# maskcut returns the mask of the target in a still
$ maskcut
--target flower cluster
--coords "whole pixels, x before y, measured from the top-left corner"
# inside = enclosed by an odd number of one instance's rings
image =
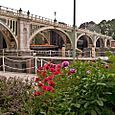
[[[54,88],[55,86],[54,77],[57,75],[61,74],[61,64],[57,64],[56,66],[56,64],[52,64],[48,63],[49,64],[44,64],[44,66],[39,68],[38,71],[38,77],[36,77],[35,81],[37,88],[34,89],[33,95],[39,96],[37,95],[45,94],[43,93],[47,91],[50,92],[55,92]]]
[[[46,92],[55,92],[55,84],[54,79],[57,75],[58,78],[60,74],[60,78],[58,79],[62,80],[62,76],[63,78],[66,74],[66,72],[62,70],[66,70],[69,76],[70,75],[71,75],[76,72],[76,70],[72,68],[70,69],[68,68],[69,64],[69,63],[68,61],[64,61],[60,64],[55,64],[47,63],[49,64],[44,64],[44,66],[39,68],[38,70],[38,74],[35,80],[35,84],[36,86],[34,88],[33,94],[34,96],[38,96],[45,93]]]

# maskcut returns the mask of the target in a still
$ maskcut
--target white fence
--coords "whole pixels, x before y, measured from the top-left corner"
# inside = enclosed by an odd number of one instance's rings
[[[5,72],[6,71],[16,72],[25,73],[37,73],[37,69],[41,66],[41,68],[44,64],[45,63],[49,63],[49,61],[53,60],[57,61],[58,60],[71,60],[72,62],[73,58],[73,52],[71,51],[67,51],[63,52],[59,51],[50,51],[52,50],[46,51],[27,51],[11,50],[1,50],[0,53],[0,70]],[[94,52],[96,53],[92,55],[92,53],[90,50],[88,51],[76,53],[76,59],[87,60],[95,60],[101,57],[103,57],[100,59],[108,59],[106,58],[105,57],[105,52]],[[112,53],[115,54],[115,51]],[[93,56],[95,57],[92,57]]]
[[[25,59],[18,58],[20,59],[13,57],[7,57],[3,55],[4,56],[0,57],[0,61],[1,59],[0,64],[0,70],[4,72],[8,71],[13,72],[28,73],[36,73],[37,75],[37,70],[38,68],[43,66],[45,64],[43,63],[47,63],[49,62],[43,59],[39,59],[36,57],[26,59],[28,58],[23,58]]]

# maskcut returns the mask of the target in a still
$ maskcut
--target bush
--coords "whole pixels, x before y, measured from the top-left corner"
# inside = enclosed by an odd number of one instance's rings
[[[44,93],[34,97],[29,104],[31,105],[31,114],[34,115],[42,114],[47,115],[96,115],[114,115],[115,99],[114,94],[115,96],[115,74],[109,73],[109,66],[104,63],[100,60],[99,61],[93,62],[84,62],[78,61],[74,63],[67,67],[61,69],[61,74],[59,74],[54,77],[55,87],[54,86],[55,91],[54,93],[47,91]],[[74,72],[70,74],[70,70],[73,70],[74,67]],[[46,75],[48,71],[49,74],[49,69],[46,71]],[[38,91],[40,90],[38,85]],[[39,84],[39,79],[38,82]]]
[[[11,77],[7,79],[6,77],[2,76],[0,76],[0,113],[3,114],[3,113],[5,114],[6,113],[7,115],[14,114],[25,115],[24,113],[23,106],[24,108],[24,104],[28,98],[27,91],[30,90],[31,86],[31,83],[27,81],[29,80],[23,81],[24,80],[17,78],[19,79],[11,78]]]
[[[8,112],[17,114],[22,115],[114,115],[115,113],[115,74],[111,69],[110,63],[103,62],[102,60],[97,60],[99,61],[84,61],[86,62],[81,61],[77,61],[69,65],[69,62],[66,61],[61,64],[62,65],[58,64],[57,65],[53,64],[45,64],[44,67],[40,67],[38,70],[38,76],[35,80],[34,85],[32,88],[30,84],[24,83],[20,80],[16,81],[15,79],[11,80],[10,79],[6,80],[7,79],[0,80],[0,86],[4,86],[0,88],[0,100],[1,112],[3,113]]]

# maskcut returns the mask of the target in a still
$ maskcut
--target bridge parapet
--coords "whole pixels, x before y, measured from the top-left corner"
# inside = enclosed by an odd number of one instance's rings
[[[6,7],[2,6],[0,6],[0,14],[6,16],[8,16],[16,18],[22,18],[30,20],[34,22],[37,22],[51,26],[54,26],[64,28],[72,29],[72,26],[68,24],[63,24],[58,22],[54,22],[54,20],[40,16],[32,14],[30,14],[29,10],[28,12],[24,11],[23,11],[20,9],[18,10]]]
[[[95,35],[103,38],[112,39],[112,37],[110,36],[103,35],[100,33],[93,32],[85,29],[77,29],[78,32],[83,33],[90,34],[91,35]]]

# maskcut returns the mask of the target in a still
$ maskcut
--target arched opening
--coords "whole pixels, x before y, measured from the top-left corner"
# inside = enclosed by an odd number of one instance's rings
[[[96,47],[100,47],[100,48],[104,47],[104,42],[102,38],[99,38],[98,40],[97,38]]]
[[[6,42],[2,33],[0,31],[0,49],[6,49],[7,47],[7,46]]]
[[[107,40],[106,45],[108,47],[110,47],[110,40]]]
[[[50,30],[50,43],[51,45],[55,45],[56,46],[60,49],[62,48],[63,44],[65,44],[63,38],[56,32],[52,30],[51,32]]]
[[[79,38],[77,42],[77,48],[83,51],[83,50],[87,48],[91,48],[93,45],[92,40],[89,36],[85,35],[84,35],[80,37]]]
[[[16,49],[17,47],[17,43],[13,35],[10,31],[4,24],[0,23],[0,49],[7,49],[5,48],[10,49]]]
[[[69,49],[71,48],[71,42],[67,36],[62,32],[58,30],[52,29],[49,29],[41,31],[35,35],[32,39],[30,43],[30,49],[36,49],[49,50],[47,49],[52,50],[56,50],[63,49],[61,48],[65,45],[66,48]]]

